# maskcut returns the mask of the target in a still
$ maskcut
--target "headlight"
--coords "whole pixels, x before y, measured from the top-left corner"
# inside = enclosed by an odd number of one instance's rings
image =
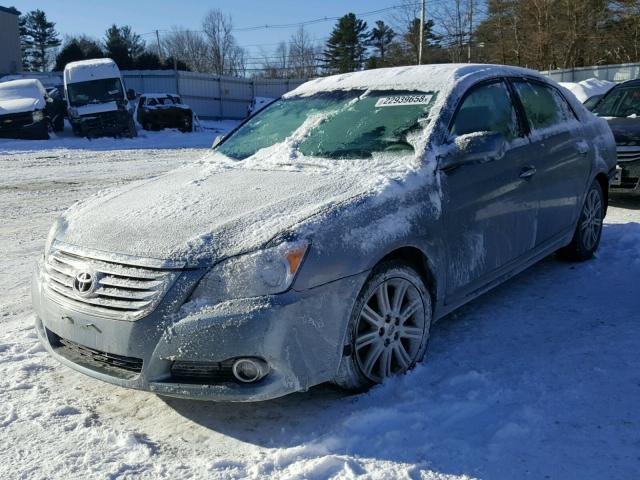
[[[42,111],[41,110],[37,110],[32,113],[32,118],[33,122],[38,122],[43,120],[44,119],[44,115]]]
[[[307,240],[298,242],[286,242],[275,247],[228,259],[216,265],[203,277],[192,295],[191,300],[205,300],[211,303],[218,303],[226,300],[275,294],[283,292],[290,287],[301,265],[309,246]]]
[[[45,246],[44,254],[45,258],[48,257],[49,253],[54,242],[64,223],[64,220],[59,216],[54,222],[48,233],[46,241]]]

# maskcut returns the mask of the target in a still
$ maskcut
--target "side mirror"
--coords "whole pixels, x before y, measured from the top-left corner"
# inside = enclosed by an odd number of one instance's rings
[[[46,97],[45,98],[46,102],[49,103],[54,103],[54,99],[52,97],[48,96]]]
[[[131,89],[128,89],[127,92],[127,99],[129,100],[133,100],[136,98],[136,94],[135,90]]]
[[[224,135],[217,135],[214,140],[212,146],[212,148],[214,148],[218,146],[224,140],[226,136]]]
[[[474,163],[484,163],[496,160],[500,158],[504,155],[506,148],[506,139],[501,133],[493,132],[481,132],[462,135],[454,138],[444,147],[446,151],[439,156],[439,168],[442,170],[452,170],[462,165]]]

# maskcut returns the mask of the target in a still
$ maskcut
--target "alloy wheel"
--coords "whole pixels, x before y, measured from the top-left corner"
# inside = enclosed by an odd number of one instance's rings
[[[390,376],[405,372],[415,363],[423,340],[425,329],[425,318],[424,303],[420,292],[409,280],[402,278],[390,278],[381,283],[371,294],[362,308],[356,325],[354,344],[356,360],[362,372],[369,380],[378,383]]]
[[[602,201],[598,190],[592,188],[587,195],[581,216],[580,225],[584,246],[586,250],[592,250],[597,243],[602,227]]]

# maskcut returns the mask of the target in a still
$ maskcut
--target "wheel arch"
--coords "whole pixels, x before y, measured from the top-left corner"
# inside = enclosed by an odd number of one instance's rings
[[[426,254],[422,250],[414,246],[409,245],[396,248],[385,254],[376,264],[377,265],[383,262],[388,261],[397,260],[406,262],[415,268],[423,280],[431,296],[432,302],[432,309],[435,309],[438,297],[438,285],[434,267]]]

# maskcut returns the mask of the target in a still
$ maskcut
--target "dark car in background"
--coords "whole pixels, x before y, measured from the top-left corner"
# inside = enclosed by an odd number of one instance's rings
[[[640,79],[625,82],[616,86],[611,90],[598,102],[593,111],[594,114],[607,120],[615,138],[617,150],[617,167],[616,175],[612,182],[612,188],[640,190]]]
[[[40,81],[33,79],[22,79],[0,83],[0,137],[40,139],[48,139],[51,125],[51,119],[55,112],[54,101],[47,93]]]
[[[54,132],[62,132],[64,129],[64,119],[66,115],[66,104],[64,96],[64,85],[58,85],[56,86],[46,88],[47,95],[51,100],[48,104],[50,124]]]
[[[184,104],[178,95],[166,93],[146,93],[141,95],[138,101],[136,117],[143,129],[148,130],[160,130],[166,128],[176,128],[183,132],[191,132],[193,128],[193,111],[188,105]]]

